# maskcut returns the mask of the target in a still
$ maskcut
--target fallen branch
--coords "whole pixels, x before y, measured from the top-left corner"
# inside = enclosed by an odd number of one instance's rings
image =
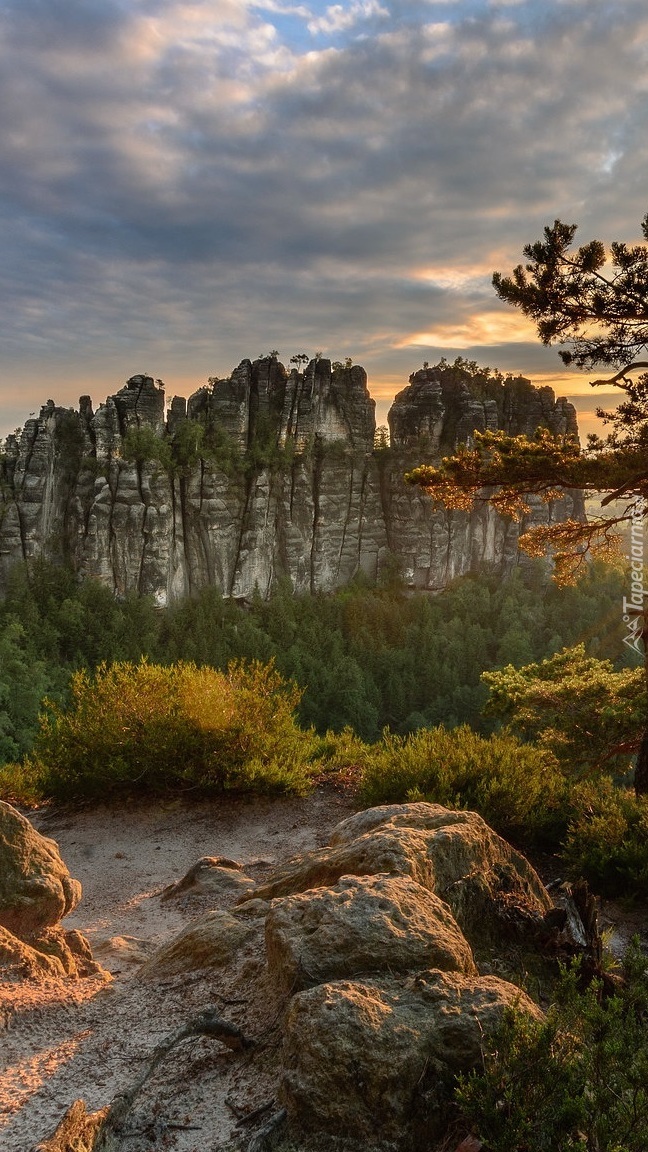
[[[217,1039],[235,1052],[252,1047],[253,1041],[245,1037],[241,1030],[220,1017],[215,1010],[206,1010],[188,1021],[184,1026],[157,1047],[147,1068],[130,1090],[117,1096],[110,1107],[98,1133],[93,1152],[117,1152],[119,1134],[134,1104],[135,1100],[161,1063],[174,1048],[185,1039],[200,1036],[205,1036]]]
[[[247,1152],[266,1152],[266,1141],[274,1132],[278,1127],[284,1123],[287,1117],[287,1110],[283,1108],[272,1116],[265,1126],[257,1132],[248,1145]]]
[[[236,1127],[241,1127],[253,1122],[265,1113],[271,1109],[275,1102],[274,1097],[247,1114],[240,1115],[236,1123]]]

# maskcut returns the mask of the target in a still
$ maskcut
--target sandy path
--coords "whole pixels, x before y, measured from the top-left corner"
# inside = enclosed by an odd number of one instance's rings
[[[83,898],[76,911],[63,922],[87,935],[98,959],[114,974],[112,985],[95,980],[23,986],[19,997],[14,989],[0,985],[0,1148],[5,1152],[25,1152],[52,1131],[71,1102],[81,1095],[91,1110],[102,1107],[134,1081],[157,1044],[185,1022],[188,1015],[230,999],[244,999],[240,986],[230,989],[218,973],[145,985],[135,976],[144,957],[214,903],[201,896],[160,901],[159,891],[182,876],[201,855],[224,855],[240,862],[253,878],[261,878],[271,863],[327,842],[330,829],[353,809],[349,798],[327,787],[304,799],[209,802],[191,805],[178,801],[141,804],[122,809],[96,808],[73,813],[43,811],[29,817],[40,831],[56,840],[71,874],[82,881]],[[131,1152],[156,1146],[192,1152],[237,1146],[234,1113],[223,1101],[226,1094],[246,1113],[272,1094],[272,1068],[269,1064],[267,1081],[246,1082],[244,1064],[233,1069],[231,1055],[216,1042],[199,1039],[184,1044],[169,1072],[165,1065],[152,1087],[144,1127],[122,1143]],[[222,1009],[234,1023],[252,1030],[271,1027],[263,1012],[269,1003]],[[173,1130],[168,1123],[188,1126]]]

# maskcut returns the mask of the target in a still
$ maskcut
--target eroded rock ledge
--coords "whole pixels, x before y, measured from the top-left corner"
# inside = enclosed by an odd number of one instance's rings
[[[577,434],[575,408],[548,388],[534,388],[527,379],[477,377],[453,366],[419,370],[397,396],[389,414],[390,441],[375,437],[375,409],[363,367],[335,367],[326,359],[314,359],[303,372],[287,371],[276,359],[244,360],[228,379],[215,379],[188,399],[174,397],[167,412],[162,382],[138,374],[94,412],[89,397],[81,397],[79,411],[57,407],[51,400],[8,441],[0,461],[0,590],[14,562],[41,556],[70,563],[81,577],[98,577],[120,595],[130,592],[152,593],[161,606],[211,584],[230,597],[247,598],[256,590],[266,597],[280,580],[289,580],[295,592],[332,591],[362,572],[373,578],[396,564],[412,587],[438,590],[454,577],[488,564],[504,574],[516,561],[518,535],[528,524],[515,525],[486,508],[472,514],[434,511],[427,496],[403,483],[403,472],[451,450],[475,430],[503,428],[512,433],[533,433],[540,424],[559,434]],[[583,514],[579,496],[567,493],[562,500],[533,508],[533,523]]]

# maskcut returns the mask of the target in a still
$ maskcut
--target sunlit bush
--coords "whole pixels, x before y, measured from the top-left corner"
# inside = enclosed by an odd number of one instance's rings
[[[299,729],[293,716],[302,693],[294,684],[285,682],[271,665],[233,663],[226,672],[182,662],[167,667],[142,660],[139,664],[121,663],[100,666],[94,675],[82,670],[72,675],[69,707],[51,705],[41,719],[30,767],[42,794],[54,797],[104,796],[120,791],[161,792],[172,788],[208,792],[228,790],[302,790],[307,786],[312,735]]]
[[[484,739],[467,726],[451,729],[440,727],[424,729],[404,738],[385,732],[382,740],[367,750],[362,777],[363,795],[368,804],[399,802],[417,798],[449,806],[475,809],[498,831],[515,839],[554,837],[563,822],[562,810],[565,782],[554,759],[546,752],[521,743],[510,734],[502,733]]]

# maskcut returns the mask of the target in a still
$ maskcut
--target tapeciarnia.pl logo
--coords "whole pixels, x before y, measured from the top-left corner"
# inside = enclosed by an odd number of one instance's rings
[[[630,555],[626,558],[630,559],[631,575],[631,593],[629,598],[624,596],[623,601],[623,620],[629,631],[622,642],[638,654],[643,656],[642,634],[643,630],[644,598],[648,593],[644,586],[644,545],[643,526],[646,513],[646,501],[642,498],[638,498],[632,515],[631,526]]]

